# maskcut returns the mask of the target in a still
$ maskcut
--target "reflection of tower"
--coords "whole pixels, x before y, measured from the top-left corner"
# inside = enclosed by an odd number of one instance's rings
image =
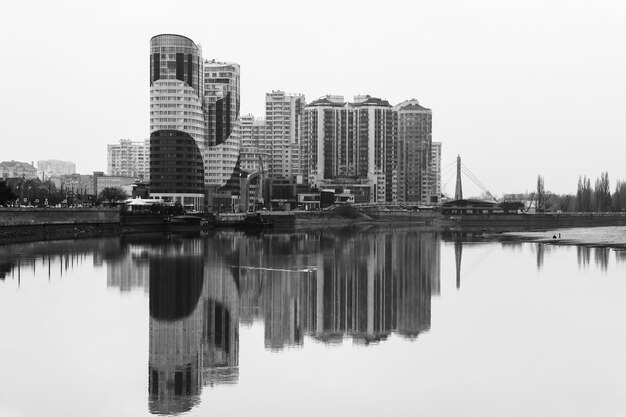
[[[211,385],[238,382],[239,334],[239,298],[237,285],[231,269],[215,259],[209,259],[206,266],[207,278],[205,286],[203,306],[204,313],[203,330],[203,377],[206,385]]]
[[[456,288],[458,289],[460,288],[461,276],[461,268],[462,246],[462,242],[458,241],[457,240],[454,244],[455,252],[456,274]]]
[[[299,293],[301,273],[277,272],[270,278],[265,281],[263,296],[263,304],[265,316],[265,347],[274,350],[280,350],[286,345],[301,345],[303,342],[303,334],[300,321],[300,300]]]
[[[398,295],[397,308],[397,332],[405,337],[414,338],[421,333],[430,329],[431,319],[431,295],[435,290],[439,291],[439,252],[440,244],[438,235],[433,233],[406,234],[404,241],[396,240],[398,247],[396,253],[400,255],[393,263],[397,269],[394,274],[397,278],[396,289]]]
[[[203,263],[199,253],[193,253],[193,247],[185,247],[185,253],[169,252],[167,247],[161,254],[150,259],[150,339],[149,362],[149,399],[150,411],[154,413],[176,413],[190,410],[198,401],[202,385],[200,372],[202,356],[201,343],[202,310],[198,308],[203,286]]]
[[[225,266],[219,253],[223,253],[223,249],[197,239],[186,239],[180,242],[170,242],[158,247],[148,254],[150,270],[150,336],[149,359],[149,405],[151,413],[177,413],[190,410],[198,401],[203,386],[237,381],[238,376],[239,332],[239,305],[238,286],[231,270]]]
[[[316,319],[306,325],[317,339],[327,342],[339,341],[346,335],[350,335],[357,342],[368,343],[384,340],[392,331],[411,338],[430,328],[430,308],[432,284],[439,282],[438,253],[438,240],[434,234],[421,234],[410,232],[403,234],[363,234],[343,242],[340,238],[335,245],[323,251],[323,258],[318,261],[321,265],[316,274]],[[339,257],[343,262],[336,262]]]

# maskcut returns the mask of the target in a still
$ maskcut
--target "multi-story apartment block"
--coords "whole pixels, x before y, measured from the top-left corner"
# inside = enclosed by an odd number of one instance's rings
[[[37,169],[39,177],[43,180],[52,176],[70,175],[76,173],[76,167],[74,162],[57,160],[41,160],[37,162]]]
[[[305,97],[300,94],[287,94],[282,91],[273,91],[266,95],[265,136],[264,146],[260,150],[269,156],[267,171],[270,178],[287,178],[293,180],[301,173],[300,164],[300,119],[305,103]]]
[[[345,103],[342,96],[326,96],[307,105],[303,110],[301,142],[301,170],[306,180],[312,186],[320,188],[331,187],[340,183],[350,184],[353,189],[362,188],[370,188],[357,200],[375,202],[388,202],[397,201],[397,169],[396,165],[397,153],[397,115],[387,101],[367,96],[356,96],[353,103]]]
[[[238,64],[230,62],[218,62],[214,60],[204,60],[204,92],[205,122],[207,134],[205,154],[205,184],[213,189],[223,187],[231,178],[237,167],[240,149],[239,128],[238,130],[240,101],[240,68]]]
[[[220,145],[229,139],[239,115],[240,79],[240,68],[239,64],[228,62],[218,62],[214,60],[204,60],[204,76],[205,114],[207,130],[207,146],[213,146]]]
[[[258,171],[259,172],[265,173],[269,155],[264,152],[266,135],[266,125],[265,120],[256,118],[252,115],[245,115],[240,118],[240,128],[241,150],[240,154],[241,170],[251,173]]]
[[[0,162],[0,178],[16,178],[33,179],[37,178],[37,169],[31,164],[25,162],[15,161],[4,161]]]
[[[431,153],[431,162],[430,166],[431,180],[431,194],[430,203],[439,203],[441,196],[441,172],[442,150],[442,142],[432,142]]]
[[[397,162],[398,174],[398,202],[429,203],[432,192],[432,180],[430,167],[431,159],[432,127],[432,111],[421,106],[417,100],[413,99],[404,102],[394,107],[398,117],[398,154]]]
[[[132,141],[128,139],[121,139],[118,144],[111,144],[107,145],[107,175],[112,176],[125,176],[138,177],[147,181],[149,178],[149,140],[143,141]]]

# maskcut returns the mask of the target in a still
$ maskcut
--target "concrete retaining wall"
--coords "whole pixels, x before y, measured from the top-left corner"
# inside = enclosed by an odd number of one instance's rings
[[[120,220],[120,214],[118,209],[86,208],[0,208],[0,227],[15,226],[51,225],[72,224],[107,224],[114,223],[119,224]]]

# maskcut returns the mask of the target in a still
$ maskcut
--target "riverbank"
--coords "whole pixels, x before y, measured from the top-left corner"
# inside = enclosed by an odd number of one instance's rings
[[[74,239],[114,235],[120,232],[120,213],[118,209],[102,208],[0,208],[0,244],[8,243],[67,239]]]
[[[556,245],[575,245],[593,247],[607,247],[622,250],[626,250],[626,226],[612,226],[610,227],[594,227],[572,228],[558,228],[542,231],[514,232],[506,232],[488,236],[491,238],[502,241],[520,241],[533,242]]]
[[[626,215],[617,213],[607,214],[598,214],[474,215],[443,217],[438,211],[430,210],[421,211],[376,209],[363,212],[353,206],[338,206],[330,210],[318,211],[260,212],[262,217],[273,224],[273,231],[287,233],[295,231],[331,228],[362,227],[381,225],[388,227],[418,227],[430,231],[490,234],[498,232],[501,239],[520,239],[548,241],[554,234],[549,231],[563,228],[626,227]],[[138,215],[125,215],[114,209],[70,209],[0,208],[0,244],[42,240],[73,239],[145,232],[168,232],[163,216],[146,214]],[[557,242],[579,244],[579,240],[568,240],[564,237]],[[626,246],[626,241],[611,241],[605,243]],[[601,240],[584,243],[602,245]]]

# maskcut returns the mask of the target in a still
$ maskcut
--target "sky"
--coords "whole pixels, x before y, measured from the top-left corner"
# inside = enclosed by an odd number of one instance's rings
[[[35,161],[45,159],[73,160],[81,174],[106,169],[106,145],[124,139],[143,140],[149,136],[149,38],[160,33],[182,34],[202,45],[204,58],[238,62],[241,66],[241,113],[264,117],[265,94],[274,90],[304,94],[309,102],[327,94],[342,95],[350,102],[355,94],[368,94],[386,99],[394,105],[413,97],[433,112],[433,140],[442,142],[444,167],[460,155],[464,164],[493,195],[534,190],[538,175],[543,175],[546,189],[559,193],[575,193],[580,174],[595,179],[606,170],[613,188],[617,179],[626,179],[624,159],[626,132],[626,5],[624,1],[536,0],[517,1],[485,0],[289,1],[68,1],[3,0],[0,16],[1,84],[0,114],[2,127],[0,160]],[[454,194],[454,173],[444,169],[444,191]],[[464,176],[465,195],[478,195],[481,191]]]

